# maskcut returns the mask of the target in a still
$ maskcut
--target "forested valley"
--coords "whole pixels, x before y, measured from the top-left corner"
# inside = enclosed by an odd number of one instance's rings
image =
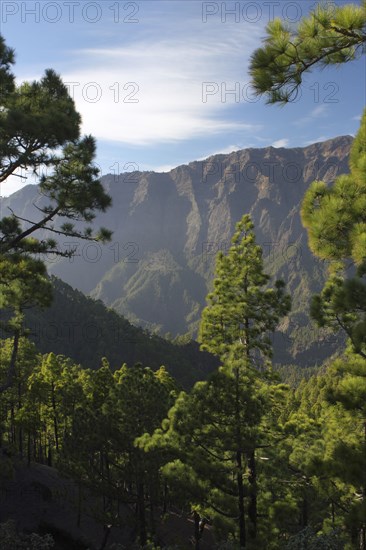
[[[135,325],[102,303],[86,296],[47,272],[46,257],[71,258],[76,251],[62,245],[61,236],[81,242],[109,243],[112,231],[95,223],[96,215],[107,212],[112,203],[95,167],[96,143],[92,136],[81,136],[81,118],[60,75],[48,69],[40,81],[17,84],[13,73],[14,52],[0,36],[0,182],[4,181],[20,167],[48,167],[48,175],[40,176],[38,188],[43,200],[36,223],[13,210],[0,218],[0,548],[6,550],[90,549],[201,550],[366,550],[366,112],[351,146],[348,173],[339,175],[330,183],[317,180],[308,185],[301,202],[301,221],[306,230],[311,253],[325,264],[326,280],[320,291],[311,297],[310,315],[319,328],[340,336],[329,358],[309,365],[273,363],[273,333],[289,319],[293,300],[285,281],[267,273],[262,247],[258,244],[252,217],[243,210],[226,250],[217,252],[213,277],[195,336],[189,333],[167,338]],[[302,74],[312,66],[341,65],[352,61],[366,46],[366,5],[340,5],[330,15],[326,7],[318,6],[293,30],[277,18],[269,24],[263,46],[252,54],[250,70],[254,89],[271,103],[288,103],[302,82]],[[44,338],[40,337],[51,325],[81,327],[88,319],[90,332]]]

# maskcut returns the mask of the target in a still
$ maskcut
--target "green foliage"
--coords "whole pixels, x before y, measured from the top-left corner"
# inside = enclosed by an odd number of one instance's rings
[[[2,96],[3,98],[14,90],[14,76],[11,71],[11,67],[14,63],[14,50],[6,46],[4,38],[0,34],[0,85]]]
[[[329,2],[319,3],[311,11],[309,15],[302,18],[296,28],[278,18],[268,23],[266,30],[267,34],[264,40],[264,45],[252,54],[250,66],[250,74],[255,92],[259,95],[265,94],[269,103],[280,103],[285,104],[296,99],[298,90],[301,85],[304,72],[310,71],[313,66],[325,67],[331,65],[338,65],[356,59],[363,50],[366,39],[366,4],[363,0],[362,5],[348,4],[341,6]]]
[[[273,377],[263,369],[262,358],[266,360],[265,367],[271,354],[268,332],[276,327],[280,317],[289,311],[290,301],[283,291],[283,282],[277,282],[274,289],[263,289],[270,279],[263,271],[261,248],[255,244],[253,224],[246,214],[237,225],[231,246],[226,256],[220,253],[217,258],[217,266],[213,292],[208,295],[208,305],[203,312],[200,330],[201,347],[218,355],[223,364],[206,382],[197,382],[190,394],[180,394],[168,417],[152,437],[145,437],[140,441],[147,451],[158,449],[167,454],[163,474],[178,502],[192,510],[195,518],[210,517],[219,539],[224,541],[229,536],[242,547],[246,547],[248,537],[250,547],[261,544],[264,534],[263,525],[258,526],[258,487],[256,450],[263,445],[271,447],[275,438],[273,414],[277,409],[284,388],[266,383]],[[196,529],[195,539],[198,546],[200,535]]]
[[[336,326],[345,330],[355,351],[365,357],[366,314],[364,305],[366,292],[365,282],[362,278],[366,271],[366,183],[366,110],[352,148],[350,162],[350,174],[339,176],[331,187],[320,181],[314,181],[305,195],[301,212],[303,224],[308,229],[310,249],[320,258],[331,262],[331,276],[321,295],[315,296],[312,305],[312,313],[321,326]],[[267,94],[268,103],[285,103],[294,98],[301,83],[303,73],[309,71],[314,65],[323,66],[348,62],[355,58],[363,50],[366,39],[366,4],[364,0],[361,6],[350,4],[339,6],[324,3],[316,6],[307,17],[303,17],[295,31],[278,18],[268,24],[265,45],[252,55],[250,70],[254,87],[258,95]],[[342,271],[351,259],[358,267],[357,278],[343,282]]]
[[[37,231],[41,230],[69,237],[76,237],[81,239],[106,241],[110,239],[111,233],[102,227],[97,234],[93,235],[91,226],[86,226],[83,231],[76,228],[72,222],[79,221],[91,223],[95,216],[95,211],[104,211],[111,205],[111,198],[105,193],[98,177],[99,170],[93,165],[96,151],[95,140],[90,135],[76,141],[64,144],[61,158],[53,159],[53,171],[49,176],[43,175],[40,179],[40,189],[43,195],[49,199],[50,203],[40,208],[42,220],[35,222],[21,218],[14,213],[10,216],[0,220],[0,253],[7,254],[14,252],[43,254],[50,253],[68,257],[73,254],[74,250],[63,250],[52,237],[42,241],[30,235]],[[53,222],[55,217],[65,218],[71,220],[56,227]],[[27,229],[22,229],[21,221],[31,224]]]
[[[174,401],[177,391],[176,384],[163,366],[155,372],[138,364],[131,368],[124,365],[113,373],[107,361],[103,360],[100,368],[95,371],[83,369],[65,357],[51,353],[41,356],[36,352],[35,346],[25,339],[20,338],[16,365],[16,375],[12,381],[12,385],[3,392],[0,402],[0,443],[13,452],[27,459],[29,465],[35,461],[58,467],[62,473],[73,477],[81,492],[84,487],[103,498],[103,507],[96,507],[95,514],[97,518],[116,523],[115,510],[124,504],[127,514],[128,506],[135,506],[138,511],[137,517],[128,512],[129,527],[136,526],[141,543],[147,542],[147,532],[154,532],[155,525],[154,512],[147,514],[146,509],[159,506],[163,492],[160,482],[159,469],[161,465],[160,452],[146,453],[136,441],[147,432],[153,432],[161,423]],[[5,376],[12,356],[12,340],[2,341],[0,351],[2,359],[0,377]],[[78,514],[79,524],[82,511],[80,500]]]
[[[365,514],[364,491],[366,462],[364,430],[365,406],[365,361],[356,355],[347,355],[334,362],[322,376],[314,376],[300,385],[290,402],[285,423],[285,431],[290,437],[284,441],[282,448],[283,455],[286,459],[294,488],[293,494],[299,510],[306,519],[302,526],[310,528],[294,537],[294,544],[305,544],[307,539],[314,544],[324,541],[339,543],[341,548],[355,548],[357,539],[361,541],[365,534],[364,518]]]
[[[72,256],[75,251],[66,250],[54,240],[53,235],[105,241],[110,240],[111,232],[103,228],[95,234],[89,224],[83,230],[76,227],[75,222],[92,223],[96,211],[104,211],[111,205],[111,199],[105,192],[98,176],[99,172],[94,163],[96,151],[95,139],[91,136],[80,137],[81,118],[68,91],[67,87],[53,70],[47,70],[41,81],[16,85],[10,68],[14,61],[14,53],[5,44],[4,40],[0,35],[0,86],[2,90],[0,105],[0,182],[4,181],[18,170],[31,169],[38,175],[42,167],[48,169],[48,174],[40,177],[40,193],[49,200],[38,209],[38,221],[26,219],[11,211],[11,215],[0,219],[0,265],[3,275],[0,284],[1,308],[12,312],[13,316],[6,327],[14,332],[13,356],[9,366],[8,379],[0,389],[0,393],[6,390],[11,384],[14,373],[19,338],[22,334],[23,310],[32,305],[44,307],[50,304],[51,286],[46,275],[46,269],[41,257],[49,252],[61,256]],[[34,236],[40,230],[46,231],[47,237],[43,239]],[[55,217],[64,221],[55,226]]]
[[[337,178],[333,186],[328,187],[322,182],[314,182],[305,195],[302,207],[302,216],[303,222],[309,233],[309,243],[313,252],[321,258],[330,261],[330,276],[321,294],[313,297],[311,313],[320,326],[330,326],[336,329],[342,328],[346,333],[354,352],[366,358],[366,285],[365,280],[366,268],[366,112],[365,110],[360,129],[352,146],[350,164],[351,171],[349,175]],[[352,276],[352,271],[348,270],[349,277],[345,279],[345,270],[349,261],[353,261],[359,267],[356,276]]]
[[[74,101],[69,95],[67,87],[63,84],[59,76],[53,70],[47,69],[43,78],[39,82],[23,83],[13,89],[11,94],[2,96],[2,111],[1,118],[2,126],[0,144],[1,164],[0,181],[3,181],[17,169],[31,167],[36,169],[42,165],[49,166],[54,162],[55,158],[52,151],[61,146],[68,140],[73,141],[79,139],[81,118],[75,109]]]
[[[105,211],[111,203],[111,199],[105,192],[98,178],[98,170],[94,164],[96,149],[95,140],[90,136],[80,137],[81,120],[66,86],[54,71],[48,69],[40,82],[24,83],[16,87],[10,67],[14,62],[14,54],[5,44],[4,39],[0,36],[0,85],[7,91],[1,95],[0,114],[0,182],[5,180],[18,169],[33,169],[37,175],[41,167],[46,167],[49,174],[40,176],[40,192],[50,201],[38,208],[38,221],[21,218],[14,212],[0,220],[0,260],[5,266],[5,275],[0,290],[6,290],[17,282],[14,277],[15,267],[19,269],[19,279],[25,282],[27,269],[43,276],[45,272],[41,260],[35,261],[31,254],[43,255],[50,252],[63,256],[71,256],[74,251],[62,250],[51,234],[85,239],[108,240],[112,234],[104,228],[94,235],[90,225],[81,230],[75,227],[74,221],[89,223],[95,218],[95,211]],[[24,302],[33,296],[25,285],[22,290]],[[47,238],[42,240],[34,235],[39,229],[46,230]],[[56,227],[54,221],[57,217],[67,220]],[[39,303],[36,296],[33,303]]]
[[[333,381],[327,373],[324,377],[314,378],[300,385],[297,391],[298,410],[290,413],[287,429],[296,433],[288,459],[295,469],[324,503],[312,520],[317,525],[315,531],[310,528],[295,535],[288,547],[366,548],[365,502],[366,440],[365,379],[366,339],[366,245],[366,110],[352,148],[350,162],[350,174],[338,177],[331,188],[321,181],[315,181],[305,195],[301,213],[304,226],[308,229],[310,249],[320,258],[330,262],[330,276],[321,294],[314,297],[312,303],[312,315],[320,325],[344,329],[349,338],[348,354],[336,361],[330,372],[334,377]],[[291,101],[302,82],[302,75],[314,65],[322,66],[344,63],[356,58],[358,51],[363,51],[366,38],[366,1],[361,6],[349,5],[340,6],[320,5],[301,21],[297,29],[293,31],[278,19],[268,24],[265,45],[253,54],[250,68],[254,86],[258,94],[266,94],[270,103]],[[303,493],[303,503],[306,528],[309,515],[309,495]],[[337,528],[347,533],[346,546],[334,535]],[[344,274],[351,260],[357,267],[357,276]],[[331,513],[326,514],[326,503],[331,506]],[[316,534],[321,526],[325,533]]]
[[[246,214],[237,225],[228,254],[218,253],[216,267],[216,277],[214,281],[214,290],[207,296],[208,305],[203,311],[200,325],[199,340],[202,344],[201,348],[217,355],[224,362],[235,352],[235,357],[246,359],[252,364],[258,363],[259,359],[258,353],[265,358],[271,357],[271,343],[268,334],[276,328],[280,318],[290,311],[290,298],[284,292],[284,282],[276,281],[275,288],[263,289],[269,280],[269,276],[264,273],[261,247],[256,245],[252,222]]]
[[[47,274],[45,265],[39,260],[37,260],[30,256],[14,255],[10,257],[0,256],[0,267],[2,275],[2,279],[0,285],[0,308],[3,309],[11,308],[15,310],[21,310],[35,304],[39,306],[46,306],[50,304],[51,300],[51,286]]]
[[[362,119],[360,128],[351,149],[350,164],[350,174],[338,177],[333,185],[328,188],[324,182],[315,181],[304,196],[301,213],[303,222],[309,233],[309,245],[314,254],[321,258],[335,263],[335,268],[351,259],[362,269],[362,265],[365,260],[366,216],[366,110]]]

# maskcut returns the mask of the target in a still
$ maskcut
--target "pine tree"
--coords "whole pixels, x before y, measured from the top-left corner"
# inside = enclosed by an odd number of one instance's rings
[[[236,536],[241,548],[258,544],[257,536],[258,532],[258,488],[256,450],[265,437],[261,422],[271,401],[272,387],[268,382],[272,379],[270,364],[271,350],[269,332],[274,330],[282,316],[290,310],[290,298],[285,294],[283,282],[277,281],[274,288],[268,288],[269,277],[264,273],[261,248],[256,244],[252,221],[246,214],[237,225],[228,254],[218,254],[213,291],[207,296],[208,306],[203,310],[199,336],[201,347],[217,355],[223,366],[206,382],[198,382],[189,395],[181,394],[162,428],[154,434],[151,444],[156,445],[170,452],[173,459],[162,469],[172,487],[181,492],[182,484],[186,487],[186,505],[190,506],[195,515],[206,515],[213,518],[217,529]],[[196,534],[196,549],[200,546]]]
[[[28,334],[24,327],[24,311],[33,305],[37,305],[42,308],[49,306],[52,298],[51,285],[46,273],[46,268],[43,262],[28,255],[14,254],[9,256],[0,254],[0,267],[2,278],[0,285],[0,310],[2,314],[0,321],[0,328],[4,331],[13,334],[13,348],[7,376],[0,385],[0,394],[10,387],[13,383],[16,371],[16,366],[19,344],[21,337]]]
[[[341,391],[333,393],[333,402],[344,407],[343,418],[347,418],[346,409],[351,410],[359,430],[357,439],[344,446],[336,439],[339,452],[333,451],[328,467],[338,468],[338,477],[360,489],[358,510],[355,520],[358,531],[358,541],[353,540],[352,545],[364,550],[366,546],[364,470],[365,472],[365,412],[363,407],[366,348],[366,215],[366,111],[362,119],[360,129],[352,147],[350,161],[350,174],[338,177],[333,186],[328,187],[324,182],[314,182],[306,194],[302,207],[302,220],[308,230],[310,247],[317,256],[329,262],[330,276],[320,295],[315,296],[312,302],[311,313],[321,326],[331,326],[345,331],[349,339],[348,353],[340,361],[343,379],[340,385]],[[363,52],[366,39],[366,1],[362,0],[361,6],[352,4],[341,6],[318,5],[307,17],[302,18],[297,29],[293,30],[277,19],[269,24],[264,46],[253,53],[250,70],[254,88],[259,95],[266,94],[269,103],[286,103],[294,98],[302,82],[302,75],[314,66],[336,65],[351,61]],[[356,277],[350,268],[352,264],[357,268]]]
[[[68,91],[67,87],[53,70],[48,70],[39,82],[16,84],[11,68],[14,63],[14,51],[6,46],[4,39],[0,35],[0,85],[1,89],[0,104],[0,182],[4,182],[18,170],[31,169],[39,178],[39,191],[47,199],[35,214],[36,219],[26,219],[14,212],[0,220],[0,261],[3,276],[0,285],[0,295],[5,294],[7,299],[0,306],[4,309],[13,309],[13,320],[7,327],[12,327],[14,335],[13,357],[9,369],[8,379],[0,389],[0,393],[10,385],[15,367],[18,344],[22,331],[22,308],[31,304],[41,306],[49,302],[50,287],[46,279],[46,270],[41,258],[48,253],[68,257],[75,253],[75,249],[70,250],[59,244],[54,237],[66,236],[78,239],[108,241],[112,233],[105,228],[95,231],[91,225],[97,211],[104,211],[111,205],[111,199],[104,190],[99,178],[99,172],[94,163],[96,148],[95,139],[91,136],[80,137],[81,118]],[[45,167],[47,174],[39,175]],[[84,227],[75,224],[81,222]]]
[[[312,314],[321,326],[328,325],[340,327],[346,331],[354,351],[365,357],[366,329],[366,316],[365,303],[366,289],[363,277],[366,273],[366,110],[358,134],[352,147],[350,161],[350,174],[338,177],[334,185],[329,187],[324,182],[314,181],[305,195],[301,212],[303,224],[308,230],[310,247],[314,254],[330,263],[331,275],[321,295],[314,297],[312,305]],[[263,46],[252,54],[250,70],[253,85],[258,95],[266,94],[269,103],[285,103],[292,100],[302,82],[302,75],[316,66],[322,67],[350,62],[363,52],[366,39],[366,1],[362,0],[362,5],[347,4],[343,6],[319,4],[306,16],[302,18],[297,28],[292,29],[278,18],[269,23]],[[345,281],[344,271],[353,261],[358,269],[357,277],[352,277]]]
[[[252,539],[256,539],[257,529],[257,504],[255,438],[250,449],[243,449],[241,431],[243,423],[241,420],[240,387],[249,382],[248,375],[252,370],[265,372],[272,353],[269,335],[277,326],[280,318],[290,311],[290,298],[284,292],[284,282],[276,281],[275,288],[264,288],[269,281],[269,276],[264,273],[261,247],[255,244],[254,226],[248,215],[244,215],[236,227],[228,254],[219,253],[216,265],[216,275],[213,292],[208,295],[208,306],[203,310],[200,328],[199,339],[204,349],[219,356],[225,367],[229,369],[233,377],[233,399],[235,403],[236,449],[237,481],[240,543],[244,548],[246,544],[244,514],[243,466],[243,453],[246,453],[249,472],[249,480],[251,484],[251,495],[248,512],[250,522],[249,531]]]
[[[351,174],[338,177],[333,186],[329,187],[323,182],[313,182],[305,196],[301,211],[303,223],[308,230],[310,247],[316,255],[329,262],[330,276],[321,294],[313,297],[311,313],[321,326],[331,326],[337,329],[342,328],[348,336],[353,351],[366,358],[366,185],[366,110],[359,131],[352,145],[350,161]],[[357,270],[355,277],[350,267],[353,262]]]
[[[244,215],[241,221],[237,223],[235,232],[231,241],[231,246],[227,254],[219,253],[216,262],[216,272],[213,291],[206,296],[208,304],[202,313],[199,335],[202,349],[217,355],[224,364],[228,360],[239,360],[248,367],[264,371],[266,362],[272,356],[270,333],[275,330],[280,318],[288,313],[290,306],[290,297],[284,293],[284,283],[280,280],[275,282],[274,288],[265,288],[271,278],[263,272],[262,248],[255,242],[254,226],[248,215]]]
[[[266,94],[268,103],[286,103],[295,100],[305,72],[309,72],[315,65],[321,68],[331,65],[338,65],[354,60],[363,52],[366,39],[366,1],[362,0],[362,5],[350,4],[339,6],[333,3],[320,3],[310,11],[309,15],[302,18],[296,28],[278,18],[270,22],[267,26],[267,35],[264,40],[264,45],[252,54],[250,66],[250,74],[255,92],[259,95]]]
[[[366,550],[366,359],[355,354],[349,353],[337,360],[332,367],[332,372],[337,376],[341,375],[339,383],[336,387],[331,387],[327,393],[327,400],[335,405],[340,404],[343,409],[343,416],[349,419],[349,431],[342,437],[332,437],[332,454],[328,462],[333,476],[351,488],[351,494],[349,510],[345,520],[346,526],[351,533],[353,545],[360,550]]]

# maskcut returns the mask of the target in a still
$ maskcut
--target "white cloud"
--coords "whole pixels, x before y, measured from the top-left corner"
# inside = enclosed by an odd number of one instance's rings
[[[86,49],[74,53],[80,61],[80,68],[68,70],[62,73],[63,80],[68,84],[83,119],[83,131],[94,135],[100,139],[135,145],[146,145],[192,139],[199,137],[240,130],[244,134],[257,131],[258,126],[245,120],[245,96],[249,80],[245,75],[246,58],[257,44],[257,29],[248,36],[242,27],[225,41],[218,40],[214,27],[202,37],[193,34],[184,40],[178,37],[162,40],[158,35],[145,42],[141,40],[112,49]],[[243,116],[240,120],[230,118],[229,110],[239,102],[244,105]]]
[[[314,143],[322,142],[327,141],[331,137],[322,135],[323,136],[320,136],[304,142],[304,144],[305,146],[310,145]]]
[[[319,118],[323,118],[329,115],[329,111],[328,110],[329,106],[327,104],[323,104],[316,107],[309,112],[307,116],[303,117],[300,118],[292,122],[296,126],[304,126],[311,123],[314,123],[314,120]]]
[[[176,168],[176,165],[169,164],[165,164],[165,165],[152,166],[148,168],[143,167],[142,170],[153,171],[159,173],[169,172],[175,168]],[[186,164],[188,163],[183,163]]]
[[[327,116],[328,106],[327,104],[323,104],[316,107],[311,111],[310,116],[311,118],[315,118]]]
[[[289,139],[287,138],[283,138],[278,140],[277,140],[272,143],[272,146],[276,148],[287,147],[289,143]]]
[[[210,157],[221,154],[229,154],[233,152],[247,148],[250,146],[240,145],[229,145],[216,150],[208,154],[197,159],[198,161],[202,161],[205,160]]]

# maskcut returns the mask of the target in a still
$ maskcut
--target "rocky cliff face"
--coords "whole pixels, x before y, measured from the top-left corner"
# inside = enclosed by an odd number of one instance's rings
[[[161,332],[184,333],[190,330],[195,333],[213,274],[215,253],[228,248],[235,224],[245,212],[250,214],[256,227],[257,241],[263,248],[267,270],[272,276],[284,278],[293,297],[293,311],[275,336],[276,359],[288,362],[295,360],[304,364],[320,361],[335,349],[336,341],[314,328],[308,320],[309,295],[321,288],[326,266],[313,258],[307,246],[307,238],[300,219],[300,206],[305,191],[313,180],[318,179],[331,183],[338,174],[348,172],[348,159],[352,137],[344,136],[303,148],[286,149],[282,148],[246,149],[226,155],[216,155],[205,160],[178,167],[168,173],[140,172],[103,177],[103,183],[113,199],[113,207],[95,221],[114,231],[113,242],[103,247],[89,243],[78,243],[78,257],[72,260],[62,260],[50,264],[50,271],[84,292],[102,300],[134,322]],[[18,213],[29,216],[32,201],[42,201],[35,188],[27,187],[3,201],[3,206],[10,204]]]

